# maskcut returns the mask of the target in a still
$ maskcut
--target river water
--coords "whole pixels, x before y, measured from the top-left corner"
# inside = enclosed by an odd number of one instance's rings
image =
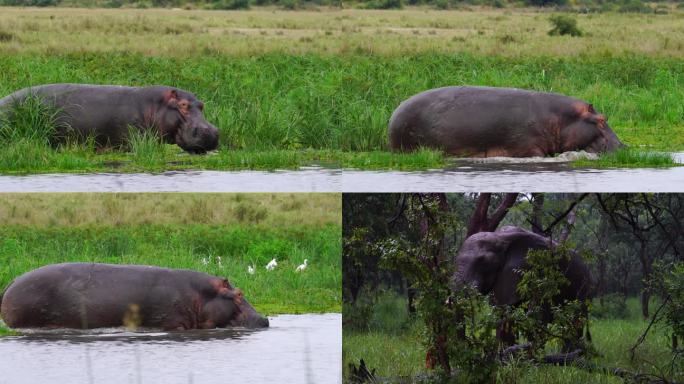
[[[159,174],[57,174],[18,176],[0,176],[0,192],[426,192],[522,192],[684,192],[684,166],[660,169],[600,169],[574,168],[562,159],[498,159],[483,159],[459,160],[447,169],[416,172],[346,170],[309,167],[294,171],[207,171],[167,172]],[[674,158],[684,164],[684,153],[675,153]]]
[[[0,384],[79,384],[139,384],[148,383],[181,384],[276,383],[340,383],[342,339],[341,314],[308,314],[304,315],[282,315],[269,318],[270,328],[262,330],[230,329],[202,330],[182,332],[128,332],[122,329],[104,329],[85,332],[58,330],[15,337],[0,337]]]

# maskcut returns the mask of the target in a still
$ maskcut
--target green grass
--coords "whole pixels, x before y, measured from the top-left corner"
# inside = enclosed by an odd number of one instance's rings
[[[410,323],[406,331],[399,333],[392,331],[384,332],[377,327],[366,332],[343,330],[343,364],[345,378],[348,374],[348,363],[352,362],[357,364],[362,357],[370,369],[376,369],[379,376],[389,377],[414,376],[425,373],[425,350],[422,334],[422,324],[418,319]],[[628,316],[624,319],[593,319],[590,324],[594,347],[598,350],[599,356],[596,360],[597,364],[611,368],[618,367],[632,371],[657,373],[654,367],[668,362],[671,355],[669,348],[669,339],[662,328],[653,329],[643,345],[637,349],[636,358],[632,363],[629,358],[629,349],[645,329],[647,324],[641,317],[637,299],[631,297],[628,301]],[[517,363],[500,370],[497,382],[542,383],[556,382],[563,383],[618,383],[623,382],[616,377],[572,367],[533,366]]]
[[[13,279],[26,272],[44,265],[63,262],[92,262],[154,265],[173,268],[186,268],[225,277],[245,292],[245,297],[263,314],[272,315],[284,313],[341,312],[340,286],[341,282],[339,203],[339,195],[284,196],[261,194],[248,195],[160,194],[112,195],[46,195],[31,195],[0,195],[4,206],[3,223],[0,227],[0,286],[3,290]],[[263,268],[274,257],[278,259],[279,267],[270,273]],[[308,258],[309,266],[304,273],[295,273],[295,267]],[[247,274],[247,265],[255,265],[256,275]],[[161,206],[173,213],[161,213]]]
[[[130,148],[131,158],[134,163],[146,169],[162,169],[166,167],[166,151],[165,146],[161,139],[154,130],[139,130],[133,127],[129,127],[128,144]]]
[[[610,153],[601,155],[597,160],[587,160],[585,159],[572,162],[573,166],[580,167],[605,168],[615,168],[619,167],[624,168],[660,168],[678,166],[682,166],[674,160],[672,155],[667,153],[626,148],[622,148]]]
[[[25,141],[19,141],[0,150],[0,173],[8,174],[65,173],[109,172],[129,173],[136,172],[159,172],[175,170],[262,170],[266,171],[284,169],[292,170],[308,166],[319,166],[327,168],[351,168],[371,170],[418,170],[442,168],[449,164],[449,159],[437,151],[423,151],[415,153],[365,152],[347,152],[332,150],[285,150],[281,149],[265,150],[235,150],[223,149],[203,156],[189,155],[173,145],[163,145],[163,153],[152,152],[155,156],[151,158],[113,151],[98,153],[86,146],[72,146],[67,149],[50,150]]]
[[[548,36],[548,14],[534,10],[427,11],[414,9],[403,11],[324,10],[319,12],[283,12],[259,10],[245,12],[29,9],[4,8],[0,20],[0,30],[10,30],[17,37],[0,44],[0,96],[31,85],[65,82],[142,86],[160,83],[191,91],[204,101],[206,119],[221,129],[218,155],[198,157],[184,155],[178,147],[152,148],[131,152],[92,154],[76,146],[51,152],[44,148],[26,151],[27,144],[15,140],[0,149],[0,173],[23,173],[163,170],[168,169],[291,169],[314,164],[363,169],[424,169],[445,167],[448,161],[434,152],[398,156],[388,153],[387,122],[398,103],[423,90],[450,85],[480,85],[521,88],[562,93],[586,100],[608,117],[610,125],[625,144],[650,151],[684,151],[684,61],[684,34],[680,29],[681,13],[666,15],[637,15],[649,22],[637,23],[633,14],[578,15],[580,28],[588,33],[580,38]],[[638,164],[615,158],[610,165],[630,167]]]
[[[58,119],[60,110],[44,103],[38,98],[34,96],[30,96],[24,99],[14,102],[8,109],[6,113],[0,114],[0,144],[5,145],[22,140],[33,143],[37,146],[49,146],[53,140],[57,132],[61,125]]]
[[[18,335],[19,333],[7,327],[6,326],[4,323],[0,321],[0,336],[9,336]]]

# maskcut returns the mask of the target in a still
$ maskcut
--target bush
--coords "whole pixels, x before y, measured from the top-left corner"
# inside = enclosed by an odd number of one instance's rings
[[[628,310],[626,302],[626,298],[624,295],[617,293],[611,293],[606,295],[605,295],[599,300],[597,299],[592,307],[592,315],[597,318],[603,318],[624,319],[628,317]]]
[[[356,330],[367,331],[373,314],[374,302],[367,294],[361,294],[354,303],[343,302],[343,324],[345,330]]]
[[[370,9],[399,9],[403,8],[403,0],[372,0],[365,4],[365,8]]]
[[[0,42],[8,42],[13,40],[17,38],[16,37],[13,33],[2,30],[0,30]]]
[[[653,11],[651,8],[639,0],[628,0],[622,5],[618,8],[618,12],[627,13],[652,13]]]
[[[567,4],[567,0],[525,0],[525,4],[527,5],[536,6],[559,6]]]
[[[378,296],[373,307],[369,322],[369,329],[392,334],[398,334],[408,328],[410,318],[408,311],[406,299],[403,298],[391,292],[385,292]]]
[[[61,0],[0,0],[0,5],[13,6],[35,6],[40,7],[55,6],[59,4]]]
[[[561,35],[581,36],[582,32],[577,25],[577,20],[570,16],[566,15],[552,15],[549,20],[554,27],[547,33],[552,36]]]
[[[289,10],[293,10],[298,9],[300,5],[298,0],[281,0],[280,2],[279,0],[279,5],[284,9]]]
[[[214,9],[231,10],[249,9],[250,5],[249,0],[221,0],[212,4]]]

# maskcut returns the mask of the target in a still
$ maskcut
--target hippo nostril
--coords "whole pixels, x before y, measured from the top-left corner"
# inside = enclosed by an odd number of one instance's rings
[[[196,127],[194,128],[192,133],[193,137],[197,137],[198,133],[198,128]]]

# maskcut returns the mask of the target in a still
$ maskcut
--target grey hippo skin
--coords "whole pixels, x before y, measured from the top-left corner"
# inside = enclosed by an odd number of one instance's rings
[[[253,328],[268,327],[268,319],[263,317],[245,300],[241,291],[231,286],[228,280],[196,271],[135,265],[118,265],[87,263],[65,263],[45,266],[24,274],[11,283],[3,294],[0,313],[7,326],[15,328],[74,328],[81,329],[123,326],[132,321],[138,326],[178,330],[232,327],[240,326]]]
[[[478,87],[444,87],[420,93],[403,102],[394,112],[390,120],[388,129],[390,149],[398,151],[411,151],[422,147],[440,149],[449,155],[479,157],[507,156],[512,157],[547,156],[568,151],[581,150],[594,153],[611,151],[623,145],[608,125],[604,116],[597,113],[591,105],[581,100],[557,94],[506,88]]]
[[[466,284],[470,284],[483,294],[492,294],[493,304],[498,305],[517,305],[520,301],[517,291],[517,286],[521,278],[521,273],[515,271],[523,270],[527,267],[526,257],[529,250],[549,249],[558,245],[550,239],[526,230],[512,226],[505,226],[494,232],[482,232],[474,234],[467,238],[462,245],[455,259],[456,271],[452,282],[454,290]],[[561,293],[554,299],[558,302],[565,300],[579,300],[582,304],[583,316],[587,314],[588,309],[586,305],[593,295],[593,286],[590,269],[578,254],[573,251],[570,260],[559,266],[565,277],[569,280],[570,284],[561,288]],[[500,333],[501,337],[511,345],[514,340],[513,336]],[[581,338],[581,328],[577,334]]]
[[[12,103],[23,100],[30,95],[34,95],[60,110],[59,127],[68,126],[82,138],[92,135],[99,147],[110,146],[118,147],[126,145],[130,125],[141,130],[156,129],[166,143],[176,144],[190,153],[203,153],[217,148],[219,140],[218,129],[206,121],[203,115],[204,104],[191,93],[175,88],[163,86],[137,87],[72,84],[52,84],[32,87],[20,90],[0,99],[0,111],[9,107]],[[65,128],[61,128],[57,136],[62,138],[66,136]]]

